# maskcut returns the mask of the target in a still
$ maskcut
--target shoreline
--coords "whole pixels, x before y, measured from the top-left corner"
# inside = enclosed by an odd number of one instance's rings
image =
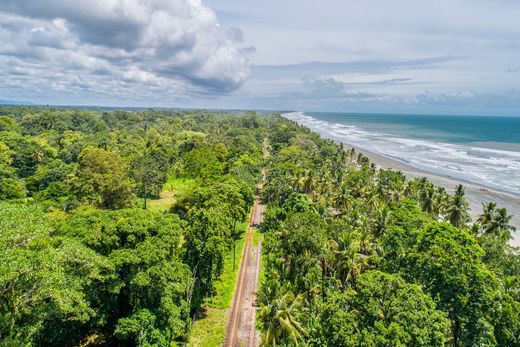
[[[462,184],[465,188],[466,198],[469,203],[469,213],[473,223],[482,212],[484,203],[491,202],[495,202],[498,208],[506,208],[509,215],[513,215],[510,224],[516,227],[516,231],[512,234],[512,238],[509,243],[514,246],[520,246],[520,195],[483,184],[473,182],[439,173],[418,168],[408,164],[406,158],[401,158],[397,159],[367,150],[351,144],[346,141],[333,136],[329,136],[328,133],[312,129],[308,126],[286,116],[296,113],[302,115],[305,113],[299,112],[281,113],[282,117],[292,120],[301,125],[305,126],[318,135],[331,140],[337,143],[343,143],[345,149],[353,148],[359,153],[364,155],[379,168],[390,169],[401,172],[409,179],[425,177],[435,185],[444,187],[448,193],[453,194],[456,186]]]
[[[341,141],[347,149],[353,148],[355,151],[364,155],[379,168],[388,169],[401,172],[407,177],[411,179],[425,177],[433,184],[444,187],[451,195],[457,185],[461,184],[465,187],[466,197],[469,203],[470,213],[473,223],[482,212],[482,203],[495,202],[499,208],[505,207],[510,215],[514,215],[510,223],[517,228],[510,243],[514,246],[520,246],[520,197],[482,185],[443,175],[422,170],[401,162],[361,148],[353,146],[346,142]]]

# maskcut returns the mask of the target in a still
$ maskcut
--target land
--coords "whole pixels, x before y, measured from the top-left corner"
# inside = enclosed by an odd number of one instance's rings
[[[512,228],[506,210],[488,206],[487,214],[468,230],[467,196],[483,195],[485,187],[458,188],[452,195],[424,180],[408,181],[397,169],[412,177],[428,174],[367,153],[361,156],[277,115],[236,114],[228,115],[206,111],[125,111],[69,110],[0,107],[0,169],[0,346],[15,346],[221,346],[226,339],[231,346],[298,346],[305,345],[336,346],[370,345],[389,346],[520,346],[520,250],[509,245]],[[451,189],[458,181],[442,181],[430,175],[430,179]],[[370,160],[393,170],[376,170]]]
[[[482,204],[489,202],[495,202],[498,206],[507,208],[508,212],[514,216],[511,222],[517,229],[511,244],[515,246],[520,246],[520,197],[515,195],[500,191],[481,185],[476,184],[466,181],[425,171],[369,151],[351,146],[345,142],[346,146],[353,148],[367,157],[380,168],[389,169],[400,171],[408,177],[412,178],[423,177],[428,178],[433,184],[444,187],[449,193],[453,193],[455,187],[459,184],[464,184],[466,191],[466,196],[470,205],[470,213],[474,222],[482,211]]]

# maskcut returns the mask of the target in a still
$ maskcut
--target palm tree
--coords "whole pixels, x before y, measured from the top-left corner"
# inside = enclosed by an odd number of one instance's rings
[[[508,215],[506,208],[500,208],[495,210],[491,217],[490,221],[484,225],[484,230],[483,230],[485,234],[494,234],[502,237],[508,240],[513,236],[510,234],[516,230],[516,228],[508,223],[512,220],[512,215]]]
[[[465,191],[463,185],[458,185],[447,209],[446,220],[451,224],[456,227],[460,228],[465,227],[468,222],[471,221],[468,211],[468,202],[465,197]]]
[[[368,267],[368,256],[363,253],[363,247],[362,236],[358,233],[354,232],[344,233],[338,240],[329,240],[329,248],[334,256],[334,260],[333,267],[340,280],[343,290],[347,290],[347,282],[354,286],[358,276]]]
[[[433,213],[435,205],[435,190],[433,186],[434,185],[429,184],[419,191],[419,199],[421,204],[422,210],[428,213]]]
[[[376,238],[381,237],[384,233],[389,223],[390,216],[391,212],[390,208],[388,206],[384,206],[384,207],[378,210],[375,219],[374,217],[372,221],[373,223],[373,233]]]
[[[303,341],[303,337],[306,333],[303,322],[305,318],[304,301],[303,294],[295,295],[289,290],[287,286],[280,286],[279,280],[274,279],[266,283],[257,294],[257,298],[259,307],[258,312],[258,320],[260,320],[262,336],[261,346],[265,346],[274,347],[280,345],[284,340],[288,339],[297,345]]]
[[[493,215],[495,212],[497,206],[496,203],[492,202],[488,202],[487,204],[482,204],[483,208],[483,212],[479,217],[476,222],[483,228],[493,219]]]
[[[446,191],[444,187],[437,186],[435,189],[434,200],[434,213],[437,217],[437,219],[439,215],[443,214],[449,205],[449,202],[450,198]]]
[[[342,213],[346,213],[350,208],[351,207],[353,202],[353,198],[350,193],[347,184],[341,184],[340,188],[336,193],[334,197],[334,206],[339,209],[340,209]]]

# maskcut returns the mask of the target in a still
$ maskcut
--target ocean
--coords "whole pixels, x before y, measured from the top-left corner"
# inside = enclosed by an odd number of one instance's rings
[[[283,115],[287,118],[306,126],[326,138],[343,142],[425,171],[450,177],[520,196],[520,117],[486,116],[411,115],[378,114],[323,113],[312,112],[291,112]]]

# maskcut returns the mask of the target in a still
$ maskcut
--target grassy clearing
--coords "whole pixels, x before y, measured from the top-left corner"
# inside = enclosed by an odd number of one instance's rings
[[[193,324],[189,341],[187,346],[194,347],[212,347],[221,346],[224,340],[227,321],[228,316],[227,313],[228,310],[219,308],[206,307],[203,311],[201,317]]]
[[[235,242],[235,250],[236,254],[235,263],[233,267],[233,249],[227,254],[224,260],[224,269],[222,275],[215,284],[216,292],[215,296],[208,299],[204,306],[200,317],[193,323],[188,344],[191,347],[208,347],[221,346],[224,340],[229,308],[231,305],[241,255],[244,244],[244,238],[247,226],[246,222],[237,224],[237,230],[241,231],[240,237]]]
[[[194,187],[196,183],[196,179],[184,178],[180,178],[174,177],[176,178],[169,178],[167,182],[165,183],[163,187],[163,191],[169,192],[174,192],[176,196],[185,194],[187,191]]]
[[[177,196],[185,194],[192,188],[195,186],[196,182],[194,179],[184,178],[170,178],[163,186],[163,190],[160,194],[160,199],[149,199],[147,203],[150,210],[160,212],[167,211],[176,200]],[[139,197],[138,202],[139,206],[144,206],[144,199],[140,198]]]

